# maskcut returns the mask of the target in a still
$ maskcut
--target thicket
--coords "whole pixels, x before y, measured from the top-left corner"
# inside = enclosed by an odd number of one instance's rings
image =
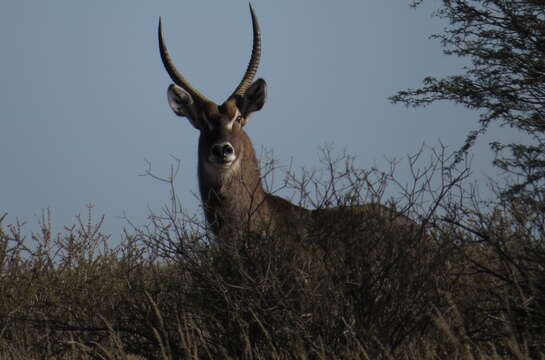
[[[545,357],[545,258],[543,216],[515,199],[482,201],[468,182],[469,167],[452,164],[453,158],[442,151],[423,150],[405,162],[413,175],[412,179],[396,179],[394,166],[387,171],[355,169],[352,158],[345,155],[333,159],[326,150],[324,170],[304,172],[298,176],[288,173],[279,187],[299,203],[316,208],[340,207],[339,215],[313,224],[303,233],[239,234],[235,239],[214,239],[199,218],[185,214],[174,193],[174,175],[165,179],[171,188],[171,201],[143,226],[130,226],[121,237],[121,244],[112,248],[113,238],[100,232],[101,219],[90,214],[59,234],[54,234],[46,211],[38,232],[26,237],[24,224],[4,224],[0,231],[0,359],[182,359],[251,358],[352,359],[533,359]],[[362,217],[356,206],[378,201],[415,220],[418,225],[410,229],[398,226],[387,217]]]

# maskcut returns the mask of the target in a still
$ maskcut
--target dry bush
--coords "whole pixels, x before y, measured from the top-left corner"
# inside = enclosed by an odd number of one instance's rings
[[[100,232],[101,218],[94,222],[92,215],[54,236],[46,213],[37,232],[26,238],[23,223],[0,227],[0,358],[124,359],[139,356],[150,359],[217,358],[499,359],[508,358],[526,359],[543,357],[545,303],[543,233],[539,215],[512,201],[483,204],[466,183],[469,167],[455,168],[444,151],[422,150],[406,161],[413,178],[401,183],[395,176],[396,165],[386,171],[356,169],[352,158],[343,154],[334,159],[329,151],[323,151],[324,171],[288,172],[278,186],[269,180],[268,188],[290,194],[301,204],[319,210],[304,232],[237,233],[228,239],[215,239],[200,218],[184,213],[174,190],[175,168],[165,180],[170,188],[171,201],[143,226],[132,225],[123,235],[120,246],[109,247],[110,238]],[[368,212],[368,204],[385,203],[392,211],[377,217]],[[415,219],[414,227],[402,225],[395,221],[401,216]]]

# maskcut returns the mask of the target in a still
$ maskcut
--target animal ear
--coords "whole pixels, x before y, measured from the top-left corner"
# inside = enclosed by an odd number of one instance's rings
[[[265,80],[261,79],[258,79],[250,86],[241,99],[241,103],[239,107],[241,114],[245,120],[243,126],[247,121],[249,116],[252,112],[259,111],[263,106],[265,102],[266,98],[266,88],[267,86]]]
[[[201,129],[200,123],[197,118],[196,113],[197,115],[195,104],[191,95],[185,90],[179,86],[172,83],[168,88],[167,93],[168,101],[169,105],[176,115],[188,118],[192,125],[197,129]]]

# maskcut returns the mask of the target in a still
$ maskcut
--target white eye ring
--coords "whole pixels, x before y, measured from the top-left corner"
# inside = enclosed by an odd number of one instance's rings
[[[240,123],[243,119],[242,115],[239,114],[236,118],[236,121]]]

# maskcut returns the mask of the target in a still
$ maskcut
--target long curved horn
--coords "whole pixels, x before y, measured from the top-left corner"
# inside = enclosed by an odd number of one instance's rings
[[[251,3],[249,5],[252,19],[253,33],[253,45],[250,62],[249,63],[246,71],[240,83],[231,96],[232,97],[238,95],[243,96],[251,84],[254,77],[257,71],[259,65],[261,54],[261,32],[259,24],[257,18],[253,9]]]
[[[176,68],[169,54],[163,39],[163,35],[161,17],[159,18],[158,33],[160,55],[164,66],[174,83],[178,85],[191,94],[195,102],[196,101],[200,101],[205,102],[210,101],[209,99],[191,85]]]

